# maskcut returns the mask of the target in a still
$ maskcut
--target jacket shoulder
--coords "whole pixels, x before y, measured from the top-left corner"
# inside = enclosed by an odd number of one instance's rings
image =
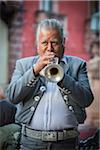
[[[86,68],[86,61],[81,58],[74,56],[65,56],[66,60],[65,58],[66,62],[66,63],[69,67],[71,71],[72,69],[73,73],[78,71],[80,67],[81,68],[87,69]]]
[[[30,56],[32,57],[28,57],[22,58],[17,60],[17,62],[27,63],[31,62],[35,62],[38,58],[38,56]]]
[[[86,61],[85,60],[81,58],[76,56],[72,56],[68,55],[69,56],[65,56],[65,57],[68,63],[69,62],[72,63],[70,62],[79,63],[85,63]]]
[[[18,59],[16,62],[17,66],[18,64],[26,68],[30,68],[31,67],[35,64],[38,59],[38,56],[31,56],[33,57],[29,57]]]

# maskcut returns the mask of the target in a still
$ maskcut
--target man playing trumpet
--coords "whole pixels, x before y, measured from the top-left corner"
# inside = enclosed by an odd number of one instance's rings
[[[69,56],[64,56],[64,49],[65,39],[62,26],[58,20],[54,19],[46,19],[38,25],[36,38],[37,44],[37,49],[38,55],[27,58],[21,59],[16,62],[16,67],[13,74],[12,79],[7,91],[10,101],[15,104],[20,104],[21,108],[20,112],[16,115],[16,121],[22,125],[22,130],[21,134],[20,147],[21,150],[43,150],[41,149],[48,150],[73,150],[78,149],[78,137],[79,135],[77,129],[79,123],[83,123],[86,117],[85,111],[85,107],[87,107],[92,103],[93,97],[89,84],[87,75],[86,66],[86,62],[80,58]],[[60,70],[59,68],[58,71],[62,70],[62,74],[57,75],[62,77],[55,82],[49,79],[43,74],[41,73],[46,67],[50,65],[52,60],[57,57],[58,58],[58,62],[57,66],[60,66]],[[56,79],[56,77],[52,79]]]

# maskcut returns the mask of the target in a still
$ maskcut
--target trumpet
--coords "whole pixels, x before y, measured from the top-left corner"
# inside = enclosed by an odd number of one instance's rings
[[[57,82],[61,81],[64,75],[64,71],[62,67],[58,64],[58,59],[59,61],[58,57],[54,57],[51,61],[51,63],[44,68],[42,74],[43,75],[45,76],[48,81],[57,83]]]

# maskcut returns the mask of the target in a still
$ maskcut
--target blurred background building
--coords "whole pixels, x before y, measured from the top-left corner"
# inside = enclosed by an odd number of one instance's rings
[[[60,20],[64,26],[65,35],[67,40],[66,41],[66,47],[65,54],[73,55],[78,56],[86,60],[89,60],[90,56],[90,47],[92,42],[100,40],[99,39],[100,24],[99,21],[99,1],[76,1],[48,0],[26,1],[22,0],[18,1],[14,1],[2,0],[0,2],[0,71],[1,69],[0,78],[0,85],[4,87],[6,87],[8,83],[9,84],[15,64],[16,60],[22,57],[26,57],[28,56],[35,55],[36,53],[36,48],[35,37],[36,29],[38,22],[39,22],[45,18],[56,18]]]

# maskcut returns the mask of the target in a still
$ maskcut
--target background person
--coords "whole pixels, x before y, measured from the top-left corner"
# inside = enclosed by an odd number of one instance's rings
[[[0,86],[0,150],[17,150],[18,146],[18,135],[20,131],[20,126],[16,124],[14,124],[15,122],[15,116],[17,108],[11,103],[9,101],[6,97],[3,89]]]
[[[16,121],[22,124],[21,145],[20,150],[35,150],[39,149],[39,150],[43,149],[48,150],[73,150],[78,149],[78,130],[77,132],[78,123],[83,123],[85,119],[85,107],[88,107],[91,103],[93,99],[93,96],[89,85],[86,67],[86,62],[80,58],[69,56],[64,56],[64,48],[65,40],[63,32],[63,28],[59,21],[55,19],[46,19],[40,23],[37,29],[37,38],[36,36],[37,44],[37,49],[38,55],[18,60],[9,86],[7,91],[9,99],[12,103],[16,104],[20,103],[22,106],[21,110],[16,117]],[[55,82],[50,82],[43,74],[44,69],[47,65],[51,64],[51,60],[55,58],[56,56],[59,60],[59,64],[63,69],[64,75],[61,81]]]
[[[99,42],[95,41],[97,42],[93,42],[91,45],[91,50],[90,48],[91,52],[90,50],[91,54],[91,57],[87,64],[88,69],[88,73],[91,85],[92,90],[94,95],[94,100],[91,106],[88,108],[87,108],[86,112],[87,110],[87,118],[85,122],[87,124],[88,124],[93,127],[93,126],[97,128],[99,128],[100,121],[99,106],[100,94],[99,96],[100,88],[100,59],[99,46]]]
[[[0,126],[2,126],[15,122],[16,107],[12,104],[8,102],[8,100],[5,96],[3,89],[0,87]]]
[[[100,129],[99,124],[100,124],[99,107],[99,103],[100,95],[99,97],[100,87],[100,61],[99,46],[99,42],[97,41],[94,42],[93,41],[90,47],[90,59],[87,63],[88,73],[90,84],[92,90],[94,95],[94,100],[92,104],[87,108],[86,109],[87,117],[84,123],[85,124],[80,125],[79,128],[80,134],[80,138],[82,142],[81,148],[82,147],[83,149],[92,149],[90,148],[95,149],[99,149],[99,141]],[[83,147],[84,145],[84,148]]]

